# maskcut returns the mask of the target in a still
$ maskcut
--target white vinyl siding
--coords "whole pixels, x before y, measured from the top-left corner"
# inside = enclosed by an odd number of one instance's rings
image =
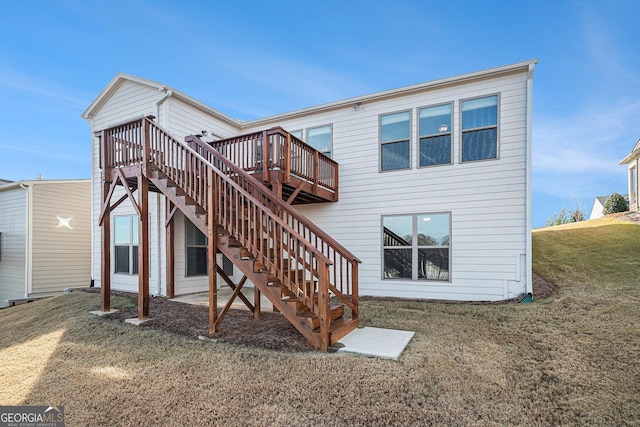
[[[90,255],[91,199],[90,195],[91,185],[90,181],[78,182],[44,182],[31,184],[33,189],[32,206],[32,294],[43,294],[63,291],[67,287],[84,287],[90,285]]]
[[[6,300],[26,297],[26,270],[27,218],[27,191],[19,187],[0,192],[0,228],[2,249],[2,257],[0,261],[0,307],[6,306]]]
[[[173,97],[163,103],[160,123],[178,138],[205,130],[226,137],[280,126],[286,129],[308,129],[332,123],[332,158],[340,164],[340,202],[295,207],[362,260],[359,279],[361,294],[404,297],[467,300],[497,300],[516,296],[525,290],[523,257],[527,255],[527,116],[527,67],[520,65],[503,73],[476,74],[462,81],[447,79],[441,84],[427,84],[419,90],[400,91],[362,99],[362,108],[338,104],[249,122],[240,129],[210,112],[204,111]],[[421,212],[451,212],[451,261],[450,282],[398,280],[384,281],[381,277],[380,218],[384,216],[414,214]],[[498,124],[499,157],[493,161],[461,162],[461,100],[491,96],[499,93]],[[420,167],[418,112],[420,108],[448,103],[452,105],[452,162],[434,167]],[[409,110],[411,119],[409,168],[380,174],[379,116]],[[155,103],[162,93],[139,83],[128,82],[119,88],[94,119],[94,130],[153,111]],[[206,278],[185,278],[184,261],[185,244],[183,216],[178,214],[175,221],[176,294],[207,290]],[[94,265],[93,278],[100,278],[100,228],[96,225],[100,207],[100,172],[97,168],[97,144],[94,144]],[[164,253],[164,200],[160,199],[160,209],[150,206],[151,218],[158,217],[159,239],[152,244],[152,265],[155,250]],[[121,213],[134,213],[124,202]],[[164,266],[159,272],[164,281]],[[164,262],[164,254],[157,256]],[[158,271],[152,267],[152,276]]]
[[[299,210],[362,260],[359,281],[361,295],[371,295],[462,300],[498,300],[513,297],[523,292],[525,284],[518,275],[520,268],[520,255],[526,253],[527,214],[526,187],[526,72],[522,72],[370,102],[363,102],[364,108],[357,110],[347,107],[310,116],[270,122],[262,121],[248,132],[279,125],[287,129],[307,128],[314,123],[333,123],[333,157],[340,165],[340,201],[334,204],[296,205]],[[381,276],[380,216],[444,211],[451,212],[451,283],[402,280],[382,281]],[[379,116],[409,109],[415,111],[424,106],[445,104],[453,102],[452,164],[379,173],[378,143]],[[500,92],[500,159],[489,162],[459,163],[460,153],[460,100],[496,94]],[[419,165],[418,123],[412,123],[411,165]]]

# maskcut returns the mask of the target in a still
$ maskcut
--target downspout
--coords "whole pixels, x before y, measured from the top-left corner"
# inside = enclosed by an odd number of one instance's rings
[[[162,294],[161,289],[162,260],[161,238],[162,234],[161,235],[162,229],[160,225],[164,223],[161,211],[160,194],[155,194],[156,202],[156,210],[157,232],[155,256],[157,261],[156,263],[157,267],[157,279],[156,296],[160,296]],[[162,120],[160,120],[160,106],[173,94],[172,90],[168,89],[163,85],[157,89],[165,93],[155,102],[154,112],[156,119],[161,125],[166,126],[167,118],[167,112],[162,116]]]
[[[535,63],[530,63],[527,76],[527,88],[526,147],[526,239],[526,272],[525,295],[533,294],[532,279],[532,81],[535,67]]]
[[[20,181],[19,187],[26,191],[26,203],[27,201],[26,209],[27,211],[25,217],[26,224],[25,225],[25,279],[24,298],[28,298],[30,293],[32,292],[32,276],[31,267],[32,245],[32,229],[31,225],[32,221],[32,194],[31,187],[26,186]]]
[[[158,100],[155,104],[154,110],[154,114],[159,123],[160,123],[160,107],[165,101],[167,99],[172,96],[173,93],[172,90],[168,89],[163,85],[163,86],[159,87],[158,90],[165,93],[158,99]],[[165,117],[163,115],[162,125],[166,125],[165,121]]]
[[[90,228],[91,244],[91,254],[90,279],[89,286],[93,287],[95,283],[95,273],[94,269],[95,257],[94,249],[95,247],[94,243],[95,235],[95,224],[97,224],[97,219],[95,216],[95,205],[94,201],[95,191],[95,184],[94,180],[95,170],[95,159],[93,157],[95,140],[98,138],[94,133],[94,126],[92,116],[87,118],[91,129],[92,139],[91,137],[92,145],[91,149],[92,154],[91,187],[91,224]],[[98,156],[100,156],[100,146],[98,146]],[[102,203],[102,197],[100,197],[100,203]]]

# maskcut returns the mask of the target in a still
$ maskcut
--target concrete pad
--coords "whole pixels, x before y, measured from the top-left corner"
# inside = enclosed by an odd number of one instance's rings
[[[150,318],[143,319],[135,318],[128,318],[130,319],[125,319],[124,322],[127,323],[137,326],[138,326],[152,319]]]
[[[100,316],[102,316],[114,313],[118,311],[119,310],[113,309],[112,309],[108,311],[90,311],[89,314]]]
[[[354,353],[361,354],[366,356],[397,360],[400,356],[412,338],[415,333],[410,331],[397,330],[369,327],[364,327],[356,329],[338,341],[337,352]]]

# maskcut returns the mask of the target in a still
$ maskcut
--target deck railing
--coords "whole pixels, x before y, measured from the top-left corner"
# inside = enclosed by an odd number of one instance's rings
[[[146,117],[102,131],[102,169],[141,166],[143,173],[150,173],[150,169],[155,168],[176,184],[198,205],[207,210],[210,216],[214,210],[215,223],[221,226],[236,239],[279,280],[297,296],[321,319],[320,335],[325,349],[329,338],[330,319],[328,315],[330,295],[334,295],[350,308],[352,318],[358,319],[358,259],[310,221],[254,179],[240,167],[196,137],[189,137],[187,142],[181,142],[157,125],[150,118]]]
[[[321,187],[332,192],[337,192],[338,186],[338,164],[333,160],[286,131],[280,127],[212,142],[208,144],[215,149],[237,166],[250,173],[261,173],[263,181],[268,182],[270,175],[273,171],[280,171],[282,183],[288,183],[288,179],[292,175],[309,182],[315,186]]]
[[[255,185],[254,179],[241,168],[235,165],[226,157],[198,137],[191,135],[186,138],[187,143],[220,171],[230,177],[246,191],[266,206],[294,230],[309,242],[331,261],[330,270],[330,285],[331,291],[358,316],[358,265],[361,261],[353,254],[302,214],[277,197],[272,192],[262,185]]]

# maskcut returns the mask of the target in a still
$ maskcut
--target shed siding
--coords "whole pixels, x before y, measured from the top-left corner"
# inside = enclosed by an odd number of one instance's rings
[[[33,183],[32,243],[32,295],[60,292],[69,287],[81,287],[88,286],[90,282],[90,262],[91,200],[90,196],[91,182],[48,183]]]
[[[26,278],[25,274],[27,231],[27,192],[21,188],[0,191],[0,233],[2,233],[1,241],[0,278],[0,307],[6,306],[6,300],[26,297]]]

